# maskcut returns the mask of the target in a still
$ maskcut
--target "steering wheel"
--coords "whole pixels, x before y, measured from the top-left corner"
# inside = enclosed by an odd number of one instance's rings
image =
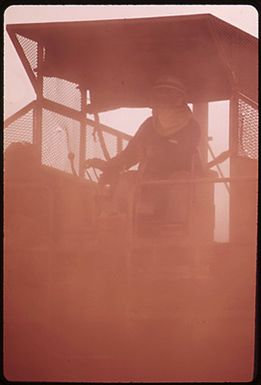
[[[88,171],[89,168],[92,168],[95,174],[98,183],[100,183],[100,178],[97,173],[96,170],[97,169],[103,172],[106,166],[106,161],[102,159],[98,158],[90,158],[92,159],[87,159],[84,164],[84,166],[88,175],[89,179],[92,180],[92,179]]]

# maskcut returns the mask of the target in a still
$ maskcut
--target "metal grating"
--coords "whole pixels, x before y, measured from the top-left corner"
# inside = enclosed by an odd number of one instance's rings
[[[42,164],[56,168],[69,173],[73,173],[72,172],[68,156],[68,152],[72,152],[75,154],[74,165],[77,173],[79,169],[79,153],[80,131],[80,124],[79,122],[48,110],[44,109],[43,112],[43,120],[42,143]]]
[[[258,111],[243,100],[238,98],[238,121],[239,125],[238,134],[238,156],[249,158],[254,160],[258,159]]]
[[[235,28],[232,33],[230,26],[226,25],[226,23],[219,19],[215,19],[214,25],[212,21],[212,29],[217,32],[219,50],[223,60],[226,64],[233,77],[234,87],[236,86],[240,92],[257,101],[258,89],[258,45],[253,37],[246,34],[242,34],[241,30]],[[249,70],[247,73],[246,69],[246,65]]]
[[[11,143],[16,142],[25,142],[32,143],[33,139],[33,111],[31,110],[11,124],[4,130],[4,151]]]
[[[43,108],[42,131],[42,164],[59,169],[68,173],[72,173],[71,165],[68,158],[68,153],[72,151],[75,155],[74,162],[74,166],[77,172],[79,171],[80,126],[80,122],[49,110]],[[13,142],[22,142],[33,143],[33,110],[31,110],[5,128],[4,132],[4,150]],[[94,130],[92,126],[87,125],[86,130],[86,159],[94,158],[98,158],[106,160],[97,134],[93,135]],[[123,150],[128,145],[128,140],[122,138],[121,132],[115,134],[103,131],[103,137],[111,158],[117,155],[117,142],[119,138],[122,140]],[[91,168],[85,175],[88,179],[90,174],[92,180],[96,181],[100,174],[99,169],[94,172]]]
[[[44,77],[43,82],[43,93],[44,97],[53,101],[74,109],[79,111],[81,108],[81,98],[80,91],[77,87],[77,84],[62,79],[50,77]]]
[[[18,34],[16,34],[16,36],[21,46],[22,47],[26,57],[33,71],[37,68],[37,42],[34,41],[30,39],[24,37]]]

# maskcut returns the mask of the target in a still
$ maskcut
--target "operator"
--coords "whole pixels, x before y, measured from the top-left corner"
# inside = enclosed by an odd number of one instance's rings
[[[185,87],[179,79],[169,75],[163,75],[154,84],[151,91],[151,101],[152,115],[143,122],[134,136],[130,141],[126,149],[113,158],[103,163],[100,167],[103,172],[100,178],[100,182],[106,185],[117,185],[116,191],[116,195],[121,195],[124,188],[128,194],[128,185],[133,185],[133,180],[152,180],[169,179],[177,172],[191,172],[194,155],[200,140],[200,129],[199,125],[193,116],[192,112],[187,104]],[[138,172],[128,176],[125,171],[138,164]],[[86,165],[91,166],[97,165],[95,159],[86,161]]]

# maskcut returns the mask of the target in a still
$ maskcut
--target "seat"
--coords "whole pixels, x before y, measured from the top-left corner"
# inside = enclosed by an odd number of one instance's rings
[[[168,180],[146,181],[142,182],[137,185],[133,200],[132,208],[130,210],[131,216],[132,238],[155,237],[183,237],[184,239],[198,241],[209,241],[213,240],[214,234],[215,213],[214,198],[214,183],[206,183],[203,181],[217,176],[216,172],[208,169],[203,165],[198,150],[194,155],[191,170],[175,172]],[[200,178],[201,182],[196,180]]]

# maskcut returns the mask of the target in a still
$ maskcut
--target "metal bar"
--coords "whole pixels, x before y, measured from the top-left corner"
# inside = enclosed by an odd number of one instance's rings
[[[60,114],[76,120],[81,122],[82,116],[82,115],[80,111],[75,110],[71,108],[45,98],[43,98],[42,102],[44,108],[54,112],[60,113]],[[130,135],[117,130],[102,123],[99,123],[100,128],[104,131],[111,134],[116,136],[121,135],[122,139],[129,140],[133,137]],[[85,118],[87,124],[93,127],[95,127],[95,122],[94,120],[89,118]]]
[[[255,101],[244,94],[240,92],[239,93],[239,98],[240,98],[244,101],[246,101],[249,105],[255,109],[258,109],[258,103],[256,102]]]
[[[96,26],[118,25],[126,23],[125,19],[122,20],[119,19],[115,20],[100,20],[78,21],[50,22],[41,24],[41,30],[44,31],[46,30],[57,31],[57,25],[63,29],[70,25],[74,24],[74,25],[78,26],[82,25],[83,26],[98,25]],[[168,23],[169,22],[177,21],[178,22],[183,22],[187,20],[198,20],[209,19],[209,14],[197,14],[193,15],[182,15],[168,16],[164,17],[164,21]],[[7,25],[7,30],[17,30],[23,32],[23,31],[28,32],[28,24],[30,27],[31,32],[36,30],[39,31],[39,23],[18,23],[16,24],[11,24]],[[146,20],[146,24],[150,24],[156,22],[162,22],[162,17],[155,17],[151,18],[147,18]],[[128,22],[130,24],[132,23],[137,24],[137,19],[129,19]],[[142,25],[145,21],[143,17],[140,21]],[[233,28],[236,29],[236,27]]]
[[[42,102],[44,108],[49,110],[60,114],[70,118],[73,119],[74,119],[80,122],[82,118],[82,115],[80,111],[75,110],[71,108],[45,98],[43,98]]]
[[[230,153],[235,154],[239,153],[238,152],[238,130],[239,126],[238,111],[238,94],[235,93],[231,99],[230,98],[229,111],[229,149]],[[235,167],[233,159],[231,159],[230,164],[230,175],[233,176],[235,175]]]
[[[85,172],[87,175],[89,181],[93,182],[92,178],[90,174],[86,168]]]
[[[213,178],[201,178],[185,179],[165,180],[159,180],[145,181],[140,184],[143,185],[165,185],[193,183],[211,183],[238,182],[248,182],[246,181],[253,182],[258,182],[258,178],[257,177],[249,176],[242,176],[240,177],[233,177]]]
[[[4,129],[8,128],[8,126],[15,122],[18,119],[27,113],[32,109],[34,108],[36,101],[34,100],[25,106],[4,121]]]
[[[236,88],[237,90],[237,80],[236,78],[230,62],[226,54],[226,52],[222,41],[218,35],[214,23],[214,18],[208,22],[208,29],[215,43],[216,48],[220,59],[227,73],[229,82],[230,84],[231,89],[230,91],[232,95],[234,91]]]
[[[86,112],[87,96],[86,92],[88,91],[84,88],[80,88],[81,98],[81,115],[80,124],[80,139],[79,160],[79,176],[84,178],[85,174],[85,169],[84,165],[86,157]]]
[[[206,163],[208,162],[208,103],[194,103],[193,106],[193,114],[195,118],[199,124],[201,129],[201,137],[199,145],[200,152],[203,162]]]
[[[35,75],[27,58],[25,54],[23,49],[20,44],[15,33],[11,33],[10,31],[9,35],[12,41],[20,59],[23,65],[28,76],[35,91],[36,94],[37,92],[37,80]]]
[[[201,136],[200,151],[201,156],[204,163],[208,163],[208,151],[209,149],[211,155],[214,160],[215,158],[214,152],[213,152],[211,147],[208,142],[208,103],[196,103],[194,104],[193,105],[193,113],[201,128],[202,134]],[[216,167],[221,177],[224,177],[223,173],[219,165],[217,163]],[[225,187],[229,193],[229,187],[227,183],[225,183]]]
[[[38,43],[37,50],[37,67],[36,90],[36,101],[33,112],[33,143],[36,147],[38,151],[39,160],[41,163],[42,143],[42,111],[43,105],[42,107],[43,93],[43,60],[44,50],[42,44]]]
[[[99,180],[99,178],[95,168],[93,166],[93,171],[97,180],[98,182]]]
[[[238,154],[238,129],[239,125],[238,116],[238,93],[234,92],[230,100],[229,109],[229,151],[234,154]],[[238,223],[238,208],[236,203],[237,199],[236,198],[238,194],[238,190],[235,185],[231,184],[230,187],[229,215],[229,238],[232,242],[236,237]],[[230,177],[235,177],[238,173],[237,161],[236,157],[232,157],[230,161]]]
[[[123,138],[121,139],[129,140],[133,137],[132,136],[128,134],[124,133],[113,128],[108,126],[101,123],[99,123],[99,127],[104,131],[113,135],[117,135],[116,136],[120,135]],[[95,126],[95,121],[89,118],[86,119],[88,125]]]
[[[103,154],[106,160],[108,160],[110,159],[110,155],[107,148],[103,135],[102,131],[99,124],[99,117],[98,113],[94,113],[95,125],[95,131],[96,131],[98,135],[101,148],[103,152]]]
[[[221,168],[220,168],[219,164],[216,164],[215,166],[217,169],[222,178],[224,178],[224,175]],[[208,150],[209,150],[211,155],[214,160],[215,158],[215,156],[213,151],[210,145],[208,143]],[[225,182],[224,184],[228,192],[230,192],[230,189],[227,183]]]

